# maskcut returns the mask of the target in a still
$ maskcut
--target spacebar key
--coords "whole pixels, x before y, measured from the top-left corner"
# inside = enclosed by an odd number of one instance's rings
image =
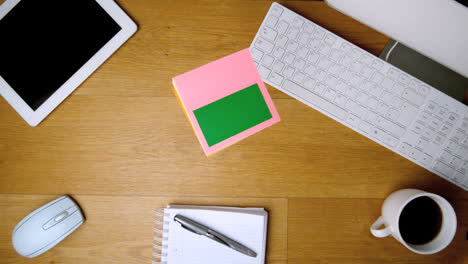
[[[347,112],[343,109],[333,104],[309,91],[298,85],[288,80],[283,83],[283,88],[301,98],[310,104],[311,104],[342,120],[345,120],[347,116]]]

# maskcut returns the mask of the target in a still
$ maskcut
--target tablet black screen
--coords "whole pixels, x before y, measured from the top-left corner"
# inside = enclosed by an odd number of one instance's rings
[[[111,18],[95,0],[21,0],[0,22],[0,75],[34,111],[38,108],[98,51],[121,30],[120,26]]]

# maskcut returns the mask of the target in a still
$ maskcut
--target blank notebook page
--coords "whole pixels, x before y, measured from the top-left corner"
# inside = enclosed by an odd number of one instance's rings
[[[219,210],[169,208],[165,210],[165,221],[168,226],[163,228],[169,232],[166,234],[168,238],[166,251],[168,264],[259,264],[264,263],[265,256],[264,256],[266,240],[267,217],[266,213],[263,209],[259,209],[256,213],[251,209],[247,209],[243,213],[241,208],[238,212]],[[245,255],[203,236],[198,235],[186,230],[172,219],[178,214],[188,217],[204,225],[229,237],[255,251],[258,255],[255,258]]]

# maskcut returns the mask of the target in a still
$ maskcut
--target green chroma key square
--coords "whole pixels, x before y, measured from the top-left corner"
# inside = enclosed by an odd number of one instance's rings
[[[261,123],[272,118],[271,113],[257,84],[248,87],[202,107],[193,111],[195,116],[208,144],[210,147]]]

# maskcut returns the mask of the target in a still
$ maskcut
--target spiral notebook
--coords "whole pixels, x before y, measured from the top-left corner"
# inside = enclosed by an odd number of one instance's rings
[[[265,263],[265,256],[268,213],[262,208],[217,207],[211,206],[168,205],[167,208],[157,210],[155,224],[155,233],[153,247],[153,264],[241,264],[261,264]],[[188,217],[229,237],[255,251],[257,254],[256,258],[242,254],[212,240],[206,237],[195,234],[186,230],[172,219],[178,214]]]

